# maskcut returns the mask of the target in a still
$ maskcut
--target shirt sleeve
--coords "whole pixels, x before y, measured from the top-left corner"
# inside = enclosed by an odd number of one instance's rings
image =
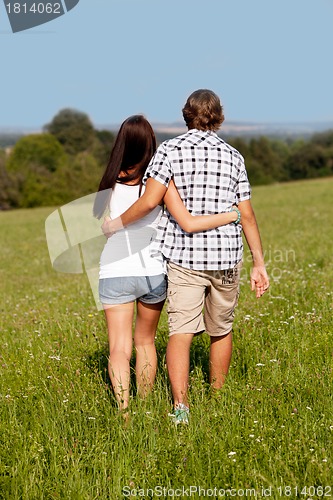
[[[238,182],[237,187],[236,194],[238,202],[244,201],[250,199],[251,197],[251,186],[249,182],[245,165],[243,156],[240,156],[239,165],[238,163],[239,173]]]
[[[170,181],[173,176],[172,168],[167,155],[166,149],[164,144],[161,144],[156,151],[149,164],[147,168],[143,180],[144,185],[148,179],[148,178],[152,178],[161,183],[165,186],[168,187]]]

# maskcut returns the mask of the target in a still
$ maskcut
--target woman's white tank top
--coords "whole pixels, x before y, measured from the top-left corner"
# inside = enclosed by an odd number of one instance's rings
[[[162,215],[163,210],[160,205],[143,218],[116,233],[107,240],[100,259],[100,279],[112,277],[129,276],[151,276],[165,273],[165,266],[162,254],[152,257],[150,254],[150,247],[156,234],[158,224]],[[111,193],[111,197],[109,206],[110,210],[110,216],[113,220],[127,210],[140,196],[140,185],[132,185],[117,183]],[[141,186],[143,194],[145,188]]]

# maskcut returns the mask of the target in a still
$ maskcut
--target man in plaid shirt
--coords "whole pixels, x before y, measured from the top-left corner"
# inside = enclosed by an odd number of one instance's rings
[[[224,120],[223,110],[218,96],[209,90],[200,89],[190,95],[183,109],[183,115],[189,132],[165,142],[159,146],[146,171],[146,189],[142,197],[119,218],[114,220],[106,220],[102,227],[105,233],[110,233],[139,219],[148,213],[164,199],[167,203],[169,182],[173,181],[186,207],[192,215],[205,215],[229,211],[237,204],[241,217],[241,223],[235,223],[196,233],[185,232],[167,210],[163,216],[160,239],[160,249],[168,262],[168,302],[169,340],[167,348],[167,363],[175,407],[175,423],[187,423],[189,410],[187,396],[189,376],[189,356],[191,343],[194,336],[205,331],[210,335],[210,384],[217,389],[222,387],[230,365],[232,349],[232,325],[239,292],[239,280],[243,251],[241,232],[243,230],[253,258],[253,268],[251,274],[251,287],[258,299],[269,287],[259,232],[250,200],[251,193],[243,158],[239,152],[217,136],[216,132]]]

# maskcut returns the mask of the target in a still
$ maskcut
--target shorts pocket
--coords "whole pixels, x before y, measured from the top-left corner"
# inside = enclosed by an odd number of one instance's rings
[[[176,295],[177,291],[169,288],[167,291],[167,300],[168,298],[167,305],[167,313],[175,313],[179,310],[178,309],[176,305]]]

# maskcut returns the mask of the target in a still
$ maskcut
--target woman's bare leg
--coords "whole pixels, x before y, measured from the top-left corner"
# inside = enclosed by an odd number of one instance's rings
[[[124,410],[128,407],[129,401],[130,371],[130,362],[132,351],[132,328],[134,309],[134,302],[109,306],[104,306],[104,309],[107,322],[109,343],[109,358],[108,369],[115,396],[117,400],[120,410]]]
[[[136,375],[137,389],[140,396],[145,397],[149,393],[153,386],[155,379],[157,367],[157,358],[155,344],[155,336],[161,311],[163,307],[164,301],[156,304],[148,304],[138,301],[137,304],[137,313],[134,337],[134,341],[136,352]]]

